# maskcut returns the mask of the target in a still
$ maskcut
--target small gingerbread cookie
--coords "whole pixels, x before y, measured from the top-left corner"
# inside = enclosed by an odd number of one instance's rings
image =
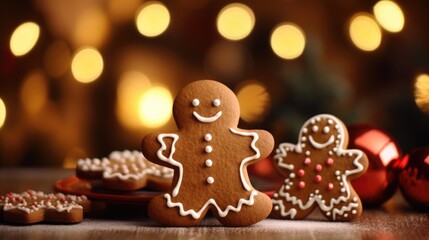
[[[19,194],[17,193],[9,193],[4,196],[0,196],[0,212],[4,221],[7,222],[17,224],[31,224],[41,222],[70,223],[80,223],[83,219],[83,213],[89,211],[90,203],[85,196],[67,195],[60,193],[54,193],[46,194],[42,192],[31,190]]]
[[[272,208],[271,199],[265,194],[254,189],[249,180],[246,167],[267,156],[271,151],[274,145],[274,140],[270,133],[262,130],[245,130],[237,128],[240,112],[238,101],[234,93],[228,88],[219,82],[208,80],[203,80],[190,83],[179,93],[174,102],[173,109],[174,118],[179,129],[177,133],[150,134],[145,137],[142,145],[143,153],[151,162],[174,168],[174,174],[173,183],[168,193],[156,197],[149,203],[149,215],[153,220],[165,225],[174,226],[190,226],[199,224],[209,210],[223,224],[227,226],[247,226],[262,220],[268,216]]]
[[[137,190],[149,186],[156,190],[166,190],[171,184],[173,173],[172,169],[151,163],[145,158],[141,152],[137,151],[126,151],[115,151],[110,154],[108,158],[98,159],[99,158],[91,159],[81,159],[77,161],[76,173],[79,178],[91,180],[101,179],[104,187],[109,189],[118,190],[124,190],[128,191],[133,190]]]
[[[350,221],[360,216],[362,211],[362,204],[350,181],[362,175],[368,167],[368,159],[362,151],[353,149],[346,149],[348,144],[348,133],[344,124],[336,117],[326,114],[322,114],[310,118],[302,127],[299,135],[298,144],[282,143],[276,151],[274,158],[277,168],[286,178],[283,184],[273,197],[273,215],[281,218],[292,219],[302,219],[309,215],[317,206],[325,217],[333,221]]]

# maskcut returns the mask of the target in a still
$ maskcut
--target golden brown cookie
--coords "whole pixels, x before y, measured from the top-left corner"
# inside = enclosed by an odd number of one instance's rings
[[[83,221],[83,213],[89,210],[90,202],[85,196],[67,195],[60,193],[54,193],[46,194],[39,191],[29,190],[20,194],[16,193],[9,193],[4,196],[0,196],[0,212],[4,221],[7,222],[17,224],[31,224],[41,222],[70,223],[77,223]]]
[[[173,183],[168,193],[155,197],[149,204],[149,216],[154,220],[164,225],[177,226],[190,226],[199,224],[209,210],[223,224],[227,226],[247,226],[262,220],[268,216],[272,208],[271,200],[267,195],[254,189],[249,180],[246,167],[267,156],[271,151],[274,145],[274,140],[270,133],[262,130],[245,130],[237,128],[240,115],[238,100],[231,90],[219,82],[208,80],[201,80],[189,84],[178,94],[174,102],[173,109],[174,118],[179,129],[177,133],[150,134],[145,137],[142,144],[143,154],[151,161],[174,169]]]
[[[280,144],[274,157],[275,163],[279,170],[286,178],[284,183],[273,197],[273,215],[281,218],[292,219],[303,219],[311,213],[317,206],[325,217],[333,221],[350,221],[360,216],[362,211],[362,204],[350,181],[362,175],[368,167],[368,159],[362,151],[353,149],[347,149],[348,141],[348,132],[343,123],[337,118],[328,114],[322,114],[313,117],[305,122],[300,132],[297,144],[284,143]]]
[[[137,151],[126,151],[115,151],[110,154],[108,158],[98,159],[99,158],[91,159],[81,159],[77,161],[76,173],[79,178],[91,180],[101,179],[104,187],[108,189],[119,190],[124,190],[128,191],[133,190],[137,190],[149,186],[156,190],[164,190],[170,187],[173,175],[173,170],[150,162],[145,158],[141,152]]]

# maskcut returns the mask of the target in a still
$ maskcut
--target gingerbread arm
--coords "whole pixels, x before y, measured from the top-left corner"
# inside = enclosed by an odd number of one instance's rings
[[[277,169],[282,175],[286,176],[291,172],[294,170],[294,166],[292,162],[288,161],[290,159],[295,159],[297,155],[299,155],[302,150],[298,148],[297,150],[298,146],[290,143],[281,143],[277,149],[276,148],[276,153],[273,158],[274,159],[274,163]]]
[[[351,149],[346,149],[348,150],[343,150],[339,153],[336,153],[341,157],[341,161],[343,161],[344,167],[346,169],[346,176],[347,174],[349,180],[355,179],[356,178],[362,175],[366,170],[368,166],[368,160],[366,155],[361,150]]]

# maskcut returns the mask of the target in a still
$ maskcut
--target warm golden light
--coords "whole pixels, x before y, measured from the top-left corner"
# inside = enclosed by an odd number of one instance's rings
[[[97,79],[101,74],[103,70],[104,62],[103,64],[103,59],[99,51],[93,48],[85,48],[78,51],[73,58],[71,66],[72,74],[76,80],[82,83],[88,83],[93,81]]]
[[[48,94],[48,90],[47,81],[46,77],[42,71],[34,71],[27,76],[21,88],[20,93],[20,100],[26,111],[30,113],[36,113],[42,109],[45,104],[47,100]]]
[[[63,168],[68,169],[76,169],[76,164],[79,159],[85,158],[89,155],[81,148],[77,148],[77,147],[68,151],[65,158],[63,162]]]
[[[352,17],[349,28],[349,32],[351,39],[355,46],[364,51],[373,51],[379,47],[381,43],[382,35],[380,28],[377,23],[372,16],[366,13],[358,13]]]
[[[120,78],[118,83],[117,94],[116,114],[119,121],[122,125],[128,128],[133,129],[137,129],[143,127],[142,123],[140,120],[140,100],[143,94],[143,92],[150,88],[151,83],[147,76],[141,72],[135,71],[124,72]]]
[[[4,124],[6,117],[6,107],[2,99],[0,97],[0,127],[1,129]]]
[[[383,0],[376,3],[373,8],[373,12],[378,23],[386,30],[390,32],[399,32],[403,29],[405,20],[403,12],[399,5],[392,1],[388,0]]]
[[[44,66],[48,74],[52,77],[56,78],[64,75],[67,71],[70,65],[71,57],[71,53],[69,48],[66,43],[61,41],[58,41],[51,44],[47,49],[44,55]]]
[[[39,37],[40,33],[40,28],[36,23],[32,22],[26,22],[17,27],[13,33],[10,40],[10,48],[12,53],[16,56],[22,56],[28,53],[35,45]]]
[[[139,0],[125,0],[127,1],[119,0],[108,0],[107,3],[107,8],[109,12],[109,14],[113,21],[122,23],[133,19],[135,11],[141,3],[141,1]]]
[[[305,36],[303,32],[299,27],[294,24],[290,23],[282,23],[273,30],[270,41],[271,47],[275,54],[282,58],[290,60],[290,59],[294,59],[300,56],[303,52],[305,47],[306,41]]]
[[[138,31],[143,35],[149,37],[154,37],[158,36],[164,32],[167,28],[170,22],[170,15],[168,10],[162,3],[155,1],[151,1],[144,4],[138,12],[136,19],[136,23]]]
[[[162,126],[166,124],[169,120],[171,118],[172,112],[173,99],[169,90],[165,88],[161,87],[153,87],[144,92],[144,93],[140,100],[140,110],[139,115],[141,122],[145,127],[152,128],[157,128]]]
[[[253,81],[248,81],[250,82],[243,83],[238,89],[236,94],[240,105],[240,116],[244,121],[249,122],[254,122],[261,121],[263,117],[268,111],[270,103],[270,95],[267,91],[266,87],[260,83]]]
[[[420,110],[426,113],[429,113],[429,74],[421,74],[417,76],[415,83],[414,91],[415,101]]]
[[[232,40],[240,40],[248,36],[251,32],[254,26],[255,22],[255,17],[252,10],[247,6],[243,4],[238,3],[234,3],[228,5],[222,9],[218,15],[217,20],[217,29],[221,35],[227,39]]]
[[[83,11],[78,15],[75,27],[73,33],[73,42],[76,47],[86,46],[101,47],[107,38],[110,32],[110,28],[109,21],[105,13],[101,9],[95,8],[89,8]]]

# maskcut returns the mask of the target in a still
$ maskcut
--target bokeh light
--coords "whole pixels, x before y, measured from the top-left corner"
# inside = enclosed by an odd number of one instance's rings
[[[41,71],[32,71],[26,78],[20,90],[20,100],[25,110],[30,113],[35,113],[39,112],[46,103],[48,95],[48,91],[47,80],[45,74]]]
[[[122,74],[118,82],[117,92],[116,113],[118,119],[121,124],[125,127],[132,129],[138,129],[143,127],[142,123],[140,120],[140,100],[143,94],[143,92],[150,88],[151,83],[146,75],[138,71],[129,71]]]
[[[215,43],[207,52],[206,56],[204,60],[204,67],[208,74],[216,79],[239,79],[240,77],[245,75],[246,69],[250,63],[252,59],[246,48],[241,45],[240,43],[228,41],[220,41],[222,42]]]
[[[155,1],[151,1],[144,4],[138,12],[136,19],[136,25],[139,32],[143,35],[149,37],[155,37],[160,35],[168,28],[170,21],[170,14],[168,10],[162,3]]]
[[[97,79],[101,74],[103,70],[104,65],[102,56],[97,49],[93,48],[85,48],[78,50],[73,59],[71,65],[72,74],[76,80],[82,83],[88,83],[93,81]]]
[[[275,54],[284,59],[288,59],[289,60],[294,59],[300,56],[303,52],[305,47],[306,41],[304,33],[297,25],[290,23],[282,23],[275,28],[271,35],[270,41],[271,47]]]
[[[263,120],[263,118],[268,111],[270,106],[271,98],[269,93],[264,85],[258,82],[254,81],[249,81],[241,84],[236,92],[240,107],[240,116],[244,121],[249,122],[258,122]]]
[[[2,128],[6,119],[6,108],[5,104],[1,98],[0,99],[0,128]]]
[[[383,0],[376,3],[373,8],[373,12],[378,23],[386,30],[390,32],[399,32],[403,29],[405,20],[402,10],[399,5],[392,1],[388,0]]]
[[[373,51],[377,49],[381,44],[382,36],[381,30],[377,23],[372,16],[366,13],[359,13],[352,16],[349,28],[349,32],[351,39],[355,46],[364,51]]]
[[[429,74],[421,74],[416,77],[415,83],[414,90],[415,101],[417,105],[422,112],[429,113]]]
[[[40,34],[40,26],[33,22],[25,22],[16,28],[12,35],[10,39],[10,48],[12,53],[16,56],[22,56],[28,53],[35,45],[36,44]]]
[[[171,117],[172,113],[173,98],[169,90],[163,87],[156,86],[158,87],[153,87],[144,92],[144,93],[140,100],[140,110],[139,114],[140,120],[143,125],[148,128],[156,128],[160,127],[164,125],[168,122]]]
[[[217,28],[220,34],[227,39],[232,40],[240,40],[248,36],[251,32],[254,26],[255,22],[255,17],[252,10],[247,6],[243,4],[238,3],[234,3],[226,6],[222,9],[218,15],[217,20]]]
[[[110,28],[109,21],[106,15],[102,10],[98,8],[93,7],[85,10],[80,13],[77,18],[73,33],[73,42],[76,47],[86,46],[101,47],[103,43],[107,40],[110,32]]]
[[[49,46],[46,51],[44,55],[44,60],[43,58],[45,68],[47,73],[52,77],[57,78],[62,76],[66,73],[69,68],[71,59],[71,53],[69,48],[65,42],[60,41],[56,41]]]

